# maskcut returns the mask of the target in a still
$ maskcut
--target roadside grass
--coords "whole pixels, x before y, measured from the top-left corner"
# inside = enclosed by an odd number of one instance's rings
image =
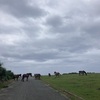
[[[8,85],[12,83],[14,81],[12,80],[8,80],[10,81],[0,82],[0,89],[8,87]]]
[[[56,78],[54,78],[56,77],[52,75],[51,77],[46,76],[42,76],[41,78],[44,82],[48,84],[52,87],[67,95],[70,99],[71,97],[71,100],[100,100],[100,74],[89,74],[86,76],[80,76],[77,74],[70,74],[66,75],[61,75],[60,77]]]

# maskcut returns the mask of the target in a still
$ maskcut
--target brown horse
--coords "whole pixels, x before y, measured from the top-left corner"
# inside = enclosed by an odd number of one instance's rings
[[[23,74],[22,79],[23,83],[24,82],[25,77],[27,82],[30,75],[32,78],[32,73],[25,73],[27,74]]]
[[[13,79],[18,81],[19,77],[21,77],[21,74],[15,74],[13,78]]]

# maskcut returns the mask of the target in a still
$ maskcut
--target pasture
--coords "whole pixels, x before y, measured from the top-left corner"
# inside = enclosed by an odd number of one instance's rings
[[[100,74],[95,73],[93,74],[88,74],[87,76],[83,75],[85,76],[80,76],[77,74],[72,74],[62,75],[59,77],[54,78],[56,77],[53,75],[51,77],[47,76],[43,76],[41,77],[42,81],[46,83],[52,87],[63,93],[73,100],[100,100]]]

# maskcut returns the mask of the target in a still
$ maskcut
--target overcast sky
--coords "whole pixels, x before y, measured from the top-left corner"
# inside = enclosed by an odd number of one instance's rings
[[[84,70],[90,72],[100,72],[100,5],[99,0],[0,0],[0,61],[4,64],[3,66],[8,69],[13,71],[15,73],[25,73],[30,72],[35,73],[48,74],[49,72],[53,74],[54,70],[63,73],[73,72],[77,72],[80,70]]]

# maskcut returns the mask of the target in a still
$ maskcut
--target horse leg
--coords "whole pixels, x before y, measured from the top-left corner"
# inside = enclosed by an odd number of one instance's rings
[[[26,81],[28,81],[28,77],[26,77]]]
[[[22,80],[24,83],[24,78]]]
[[[86,75],[87,75],[86,71],[85,74]]]
[[[23,81],[24,83],[24,78],[23,76],[21,81]]]

